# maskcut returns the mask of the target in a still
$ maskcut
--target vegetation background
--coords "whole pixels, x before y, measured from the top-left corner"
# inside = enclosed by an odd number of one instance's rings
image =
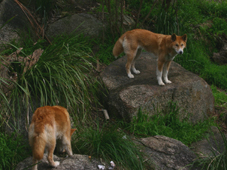
[[[122,138],[142,137],[157,135],[164,135],[181,141],[188,146],[192,143],[203,138],[211,126],[219,126],[224,132],[225,128],[227,98],[226,94],[227,86],[227,65],[218,65],[211,60],[212,53],[220,51],[223,44],[222,40],[227,34],[227,2],[223,0],[214,1],[210,0],[165,0],[161,1],[155,0],[94,0],[90,2],[96,4],[95,8],[86,12],[97,15],[100,20],[109,24],[109,29],[99,40],[86,38],[82,35],[74,36],[61,35],[50,43],[45,39],[35,40],[28,34],[18,42],[11,42],[10,47],[0,53],[2,61],[1,65],[7,67],[11,73],[17,73],[17,78],[13,81],[0,76],[1,93],[0,130],[0,169],[14,169],[18,162],[31,155],[30,147],[23,145],[23,140],[15,127],[15,132],[10,135],[5,133],[6,124],[10,117],[15,117],[18,113],[26,111],[23,106],[32,107],[35,101],[43,105],[53,105],[57,104],[67,107],[78,130],[72,141],[74,152],[102,158],[106,160],[112,160],[123,169],[145,169],[147,165],[143,163],[143,156],[133,142]],[[177,56],[175,60],[186,69],[193,72],[206,80],[211,86],[215,99],[216,109],[220,110],[209,119],[194,126],[186,121],[179,122],[177,104],[170,101],[168,112],[150,118],[145,113],[139,112],[137,117],[130,124],[116,118],[106,123],[101,112],[102,107],[99,98],[103,84],[98,79],[98,73],[96,69],[97,61],[99,65],[106,66],[115,60],[112,54],[112,48],[118,37],[124,32],[123,15],[127,15],[135,19],[135,28],[145,28],[157,33],[170,34],[175,33],[179,35],[188,34],[187,47],[183,56]],[[53,13],[62,13],[67,11],[67,15],[77,12],[70,4],[75,1],[66,1],[38,0],[33,2],[22,0],[21,2],[31,10],[36,18],[42,18],[40,24],[46,26]],[[37,63],[24,73],[25,63],[16,61],[9,65],[4,65],[5,58],[20,48],[24,47],[21,52],[24,58],[40,48],[44,50]],[[199,160],[204,167],[210,169],[226,168],[226,151],[219,155],[213,155],[218,159]],[[92,48],[97,45],[99,50],[93,53]],[[10,86],[9,93],[5,93],[4,89]]]

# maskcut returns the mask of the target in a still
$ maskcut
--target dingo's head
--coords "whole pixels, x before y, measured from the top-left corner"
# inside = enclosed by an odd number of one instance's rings
[[[186,46],[187,39],[187,35],[185,34],[182,36],[177,36],[176,34],[172,34],[171,36],[171,40],[173,41],[172,43],[173,47],[177,54],[183,54],[183,51]]]

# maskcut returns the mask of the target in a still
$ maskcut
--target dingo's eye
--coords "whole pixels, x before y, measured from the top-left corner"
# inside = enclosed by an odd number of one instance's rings
[[[178,47],[178,44],[175,45]]]
[[[180,45],[183,46],[183,44]]]

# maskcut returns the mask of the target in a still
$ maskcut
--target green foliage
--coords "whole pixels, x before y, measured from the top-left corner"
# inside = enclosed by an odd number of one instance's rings
[[[21,112],[21,97],[25,97],[24,105],[28,106],[34,99],[40,102],[40,106],[47,105],[60,105],[68,108],[70,113],[72,110],[77,111],[72,115],[75,119],[84,121],[89,116],[88,113],[92,108],[91,101],[94,105],[98,104],[97,95],[97,89],[100,85],[97,79],[93,76],[89,74],[93,68],[92,64],[95,60],[88,54],[92,52],[87,41],[81,36],[61,36],[52,41],[53,44],[46,47],[43,53],[36,64],[29,69],[23,74],[24,67],[24,63],[14,62],[14,69],[17,73],[17,80],[14,85],[14,89],[12,90],[10,98],[12,103],[11,114],[15,116],[15,112]],[[28,56],[24,51],[29,53],[35,49],[42,46],[40,41],[35,47],[25,48],[22,52],[24,56]]]
[[[112,51],[115,43],[117,41],[118,37],[117,37],[115,41],[112,41],[110,36],[108,36],[104,41],[104,43],[101,42],[101,40],[94,40],[92,43],[99,46],[99,49],[97,53],[95,54],[96,58],[98,58],[100,62],[105,64],[108,65],[115,60],[116,60],[113,55]]]
[[[111,160],[115,162],[116,164],[129,169],[136,169],[138,170],[143,169],[142,156],[138,149],[133,142],[129,139],[130,137],[125,134],[118,129],[118,131],[116,126],[112,126],[104,125],[100,128],[98,123],[97,127],[89,127],[78,129],[77,135],[76,139],[73,139],[72,146],[76,148],[72,148],[77,153],[85,154],[89,155],[93,157],[103,158],[106,162]]]
[[[10,170],[14,169],[19,162],[26,158],[29,154],[26,149],[27,149],[23,142],[22,138],[14,133],[11,135],[6,135],[2,133],[0,133],[0,170]]]
[[[212,16],[226,18],[227,16],[227,12],[226,14],[227,8],[227,2],[223,0],[222,2],[208,1],[201,1],[201,2],[199,1],[197,2],[198,6],[200,9],[202,14],[207,16],[214,17]],[[194,0],[194,2],[195,4],[195,0]]]
[[[149,0],[143,0],[142,9],[141,7],[140,15],[141,15],[140,17],[141,19],[145,18],[147,14],[148,14],[150,9],[154,3],[154,0],[153,1]],[[140,0],[126,0],[127,5],[129,6],[129,11],[130,9],[133,10],[138,11],[140,6]],[[157,7],[153,9],[151,16],[153,16],[150,18],[152,18],[157,15],[158,11],[162,8],[161,7],[159,4]]]
[[[175,14],[175,10],[171,8],[167,12],[163,9],[161,9],[161,12],[160,10],[158,17],[157,15],[156,25],[155,23],[156,27],[156,32],[169,35],[174,33],[178,33],[178,26],[177,19]]]
[[[216,105],[225,106],[226,108],[227,100],[227,96],[225,92],[223,91],[219,91],[216,86],[212,85],[211,86],[212,92],[215,99],[215,103]]]
[[[215,18],[212,20],[213,22],[212,26],[209,31],[213,33],[218,35],[223,33],[227,34],[227,24],[226,19],[220,18]]]
[[[56,1],[52,0],[36,0],[35,2],[34,0],[35,9],[36,7],[36,12],[42,16],[43,18],[44,16],[44,20],[47,16],[48,18],[49,13],[56,7],[55,4],[56,6]]]
[[[193,142],[197,141],[203,138],[204,137],[204,133],[208,130],[210,126],[215,124],[210,120],[206,120],[202,122],[199,122],[196,124],[189,123],[186,119],[180,121],[178,116],[179,114],[179,109],[176,104],[177,103],[170,102],[168,108],[167,112],[164,114],[166,115],[158,114],[151,117],[150,118],[147,114],[143,114],[140,109],[137,117],[134,117],[132,122],[126,125],[128,128],[128,130],[136,136],[140,136],[145,137],[150,136],[161,135],[176,139],[187,145],[189,145]]]

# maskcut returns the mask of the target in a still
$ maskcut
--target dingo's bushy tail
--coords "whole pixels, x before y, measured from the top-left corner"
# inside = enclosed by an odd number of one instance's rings
[[[121,37],[120,37],[115,44],[113,50],[113,54],[115,57],[116,58],[124,51],[122,43],[123,42],[123,38]]]
[[[31,145],[32,143],[33,157],[33,165],[32,170],[37,170],[38,164],[37,166],[39,159],[40,161],[43,157],[44,152],[46,144],[46,139],[44,135],[45,134],[39,134],[41,135],[36,135],[30,138],[29,141]]]
[[[33,149],[32,147],[33,153],[33,158],[37,160],[41,160],[43,157],[44,152],[46,144],[46,140],[44,134],[40,134],[40,135],[35,136],[33,140]]]

